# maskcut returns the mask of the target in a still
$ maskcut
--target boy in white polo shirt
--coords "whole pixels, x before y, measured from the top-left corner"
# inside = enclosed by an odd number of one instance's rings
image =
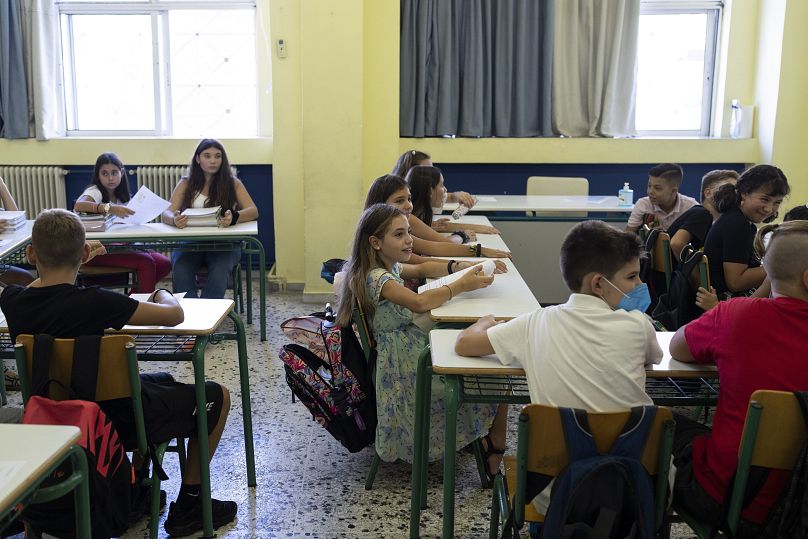
[[[683,177],[683,172],[680,165],[672,163],[663,163],[650,168],[647,189],[647,196],[639,199],[634,206],[628,220],[626,231],[636,233],[646,223],[652,228],[659,228],[664,231],[680,216],[686,211],[699,203],[694,198],[678,193]]]
[[[503,364],[519,363],[525,368],[531,402],[555,406],[580,408],[592,411],[615,411],[652,403],[645,391],[645,365],[661,362],[662,355],[653,326],[644,314],[648,299],[647,287],[639,279],[641,245],[636,235],[617,230],[600,221],[584,221],[571,229],[561,246],[560,262],[563,279],[572,293],[565,304],[534,310],[505,323],[496,321],[489,315],[459,333],[455,349],[458,354],[466,356],[496,355]]]
[[[561,245],[560,262],[563,279],[572,293],[565,304],[534,310],[507,322],[495,321],[492,316],[485,317],[460,332],[454,350],[462,356],[481,356],[495,354],[503,364],[519,363],[525,370],[531,402],[559,407],[571,407],[594,411],[617,411],[653,403],[645,391],[645,366],[662,361],[663,353],[658,344],[653,326],[644,313],[650,302],[647,287],[639,279],[641,244],[636,234],[617,230],[600,221],[583,221],[571,229]],[[537,509],[544,513],[549,499],[549,490],[536,498]]]

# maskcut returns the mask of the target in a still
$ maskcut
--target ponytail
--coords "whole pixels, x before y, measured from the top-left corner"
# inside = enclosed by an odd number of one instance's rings
[[[769,242],[766,238],[777,229],[781,226],[777,224],[766,224],[758,229],[753,244],[755,252],[758,258],[762,259],[765,254],[766,247]]]
[[[728,183],[721,186],[717,189],[713,195],[713,203],[717,211],[722,214],[739,207],[740,206],[741,196],[736,186]]]

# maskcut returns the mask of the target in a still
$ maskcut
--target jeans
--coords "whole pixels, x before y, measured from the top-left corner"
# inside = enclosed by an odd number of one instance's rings
[[[172,253],[173,270],[172,279],[174,292],[185,292],[187,297],[193,298],[198,297],[209,299],[223,299],[232,270],[241,260],[241,249],[237,248],[231,251],[206,251],[202,252],[190,251],[181,251]],[[197,295],[196,275],[202,267],[206,267],[208,272],[207,281],[200,296]]]

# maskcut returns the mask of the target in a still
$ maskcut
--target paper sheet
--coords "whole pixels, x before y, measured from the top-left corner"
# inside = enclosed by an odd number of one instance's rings
[[[129,202],[126,206],[136,212],[132,215],[124,218],[117,219],[116,222],[120,222],[137,225],[146,223],[154,219],[160,215],[170,206],[170,202],[163,199],[150,190],[147,186],[142,186]]]
[[[429,290],[433,290],[452,283],[460,278],[467,272],[482,264],[484,264],[489,261],[484,261],[459,271],[434,280],[418,287],[418,294],[423,293]],[[493,272],[494,264],[492,261],[490,264],[490,271]],[[485,265],[482,270],[485,271]]]
[[[139,301],[144,301],[144,302],[148,301],[152,294],[150,293],[134,293],[128,296]],[[179,292],[172,295],[177,299],[182,299],[187,294],[184,292]]]
[[[496,202],[496,198],[492,196],[478,196],[480,195],[476,196],[477,202],[481,202],[494,203]]]
[[[16,475],[18,471],[24,467],[26,461],[16,461],[0,460],[0,485],[4,485],[8,481],[15,475]]]

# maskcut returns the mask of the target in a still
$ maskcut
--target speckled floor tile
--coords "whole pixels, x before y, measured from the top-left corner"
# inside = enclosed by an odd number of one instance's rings
[[[250,538],[408,538],[411,467],[405,463],[381,463],[372,491],[366,491],[363,484],[373,456],[371,448],[352,455],[315,422],[302,404],[292,401],[277,350],[288,341],[280,332],[278,324],[287,318],[320,310],[322,306],[302,303],[300,293],[269,292],[267,296],[267,341],[262,343],[259,338],[257,288],[255,284],[254,323],[246,326],[257,478],[257,488],[247,488],[242,421],[242,410],[235,342],[210,343],[206,351],[206,377],[226,385],[232,393],[232,408],[220,445],[212,462],[211,473],[214,498],[236,500],[239,506],[237,521],[216,531],[217,536],[233,539]],[[456,492],[456,538],[487,538],[491,490],[482,490],[473,457],[459,453]],[[422,538],[440,538],[442,522],[442,463],[430,464],[428,480],[428,507],[422,512],[420,532]],[[191,363],[142,363],[143,371],[164,370],[184,382],[193,382]],[[176,456],[168,454],[165,467],[171,479],[163,484],[170,502],[176,498],[180,480]],[[140,538],[146,536],[146,518],[124,535],[126,539]],[[688,538],[694,536],[686,525],[674,525],[672,538]],[[509,434],[510,446],[515,447],[516,411],[512,409]],[[19,393],[10,393],[11,404],[19,403]],[[166,536],[162,526],[167,513],[161,515],[160,537]]]

